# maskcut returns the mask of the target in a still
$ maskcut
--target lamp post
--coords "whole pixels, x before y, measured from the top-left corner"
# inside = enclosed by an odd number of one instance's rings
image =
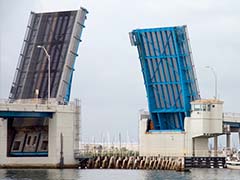
[[[50,92],[51,94],[50,89],[50,56],[48,52],[47,51],[44,46],[38,45],[37,48],[43,49],[43,50],[47,57],[48,61],[48,102],[49,104],[50,96]]]
[[[211,70],[214,76],[215,80],[215,97],[213,98],[217,99],[217,75],[213,67],[209,66],[205,66],[205,68],[207,68]]]

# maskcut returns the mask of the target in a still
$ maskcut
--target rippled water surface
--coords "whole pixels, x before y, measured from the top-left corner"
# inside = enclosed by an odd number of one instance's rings
[[[142,180],[150,180],[167,179],[171,180],[176,179],[188,180],[192,179],[197,180],[217,179],[222,180],[240,180],[240,170],[218,169],[192,169],[190,173],[182,172],[154,170],[94,170],[89,170],[67,169],[63,170],[51,169],[41,169],[35,170],[37,169],[0,169],[0,180],[73,180],[77,179],[86,180]]]

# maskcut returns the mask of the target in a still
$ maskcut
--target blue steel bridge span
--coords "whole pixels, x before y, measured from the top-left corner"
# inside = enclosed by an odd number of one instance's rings
[[[176,27],[170,27],[146,29],[138,29],[131,31],[130,36],[131,44],[137,47],[146,90],[150,115],[153,122],[154,130],[168,130],[180,131],[184,130],[184,118],[190,116],[190,102],[200,98],[197,81],[190,46],[187,30],[187,26],[178,26]]]

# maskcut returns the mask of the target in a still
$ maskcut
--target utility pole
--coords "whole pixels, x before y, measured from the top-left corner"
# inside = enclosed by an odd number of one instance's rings
[[[205,68],[207,68],[211,70],[214,76],[215,80],[215,95],[214,99],[217,99],[217,75],[213,67],[209,66],[205,66]]]

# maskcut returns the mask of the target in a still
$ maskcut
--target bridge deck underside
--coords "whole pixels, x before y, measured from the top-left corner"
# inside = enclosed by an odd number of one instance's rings
[[[80,41],[81,32],[84,27],[84,21],[86,18],[86,10],[82,9],[75,11],[70,11],[46,13],[31,13],[24,41],[16,71],[9,98],[13,100],[20,99],[39,98],[48,98],[48,66],[49,60],[44,50],[36,47],[40,45],[44,47],[50,56],[50,98],[67,98],[66,101],[69,101],[69,96],[70,91],[75,59],[77,55],[78,45]]]
[[[194,67],[191,55],[191,52],[185,25],[181,27],[159,28],[152,29],[134,30],[130,35],[132,43],[137,46],[147,94],[149,109],[154,125],[155,130],[184,130],[184,117],[190,115],[190,102],[200,98],[198,88]]]

